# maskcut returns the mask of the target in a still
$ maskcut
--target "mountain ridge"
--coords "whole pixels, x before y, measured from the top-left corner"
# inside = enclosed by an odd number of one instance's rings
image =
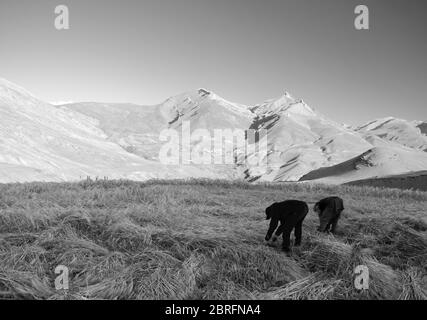
[[[395,153],[422,160],[413,162],[407,169],[423,170],[424,150],[427,150],[426,121],[408,121],[390,117],[371,121],[354,129],[331,120],[307,104],[301,99],[297,99],[287,92],[276,98],[251,106],[228,101],[210,90],[201,88],[173,96],[156,105],[146,106],[129,103],[112,103],[82,102],[53,105],[38,99],[26,90],[4,79],[0,79],[0,182],[15,181],[12,172],[16,171],[17,181],[26,181],[26,176],[51,180],[65,181],[78,179],[83,175],[93,175],[142,180],[155,177],[202,177],[241,178],[251,181],[298,181],[307,176],[315,176],[318,169],[339,165],[375,148],[386,150],[383,154]],[[253,141],[246,139],[248,147],[263,138],[261,132],[267,133],[267,151],[257,165],[248,165],[248,160],[257,156],[254,151],[244,152],[231,145],[236,153],[235,165],[194,165],[164,166],[159,160],[159,153],[165,143],[158,139],[163,130],[175,130],[181,135],[182,125],[187,122],[191,127],[191,134],[200,128],[211,134],[212,144],[215,130],[252,130],[258,133],[258,138]],[[206,140],[191,140],[191,148],[196,149],[209,157],[213,157],[212,150],[206,147]],[[391,167],[385,169],[378,164],[378,169],[384,174],[404,173]],[[356,170],[353,174],[358,179],[361,172]],[[334,177],[334,183],[340,182],[340,177]],[[230,145],[233,141],[227,140],[223,143]],[[365,173],[362,178],[371,177]]]

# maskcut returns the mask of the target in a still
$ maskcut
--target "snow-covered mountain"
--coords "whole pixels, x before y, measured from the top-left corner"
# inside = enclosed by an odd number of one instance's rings
[[[373,121],[354,130],[348,126],[337,123],[329,119],[300,99],[296,99],[286,92],[278,98],[253,106],[247,106],[231,102],[206,89],[199,89],[174,96],[157,105],[143,106],[133,104],[99,103],[94,102],[53,105],[40,100],[25,90],[5,80],[0,79],[0,182],[31,181],[65,181],[82,179],[89,176],[143,180],[150,178],[178,178],[199,177],[232,179],[243,178],[249,181],[287,181],[310,180],[339,183],[381,176],[427,170],[427,122],[412,122],[390,118]],[[188,164],[166,165],[159,160],[160,151],[165,144],[159,134],[166,129],[173,129],[180,134],[180,152],[186,147],[181,141],[185,125],[190,126],[192,134],[197,130],[208,133],[213,139],[217,130],[228,129],[246,133],[248,146],[267,139],[267,152],[258,165],[251,165],[247,160],[257,156],[251,151],[245,154],[245,149],[234,147],[234,138],[224,140],[224,149],[230,146],[235,152],[234,162],[230,164],[199,164],[191,160]],[[191,139],[190,150],[196,149],[208,157],[213,157],[213,142],[200,139]],[[248,130],[256,131],[258,135],[254,138],[248,135]]]
[[[249,175],[264,181],[296,181],[302,176],[313,169],[336,164],[351,158],[372,147],[361,135],[327,118],[310,107],[302,99],[294,99],[288,92],[277,99],[269,100],[251,109],[257,115],[252,127],[267,130],[268,144],[268,157],[264,159],[268,169],[268,173],[258,177],[249,170]]]
[[[39,100],[25,90],[3,79],[0,82],[0,182],[53,181],[62,181],[77,180],[92,176],[115,178],[126,178],[140,180],[151,178],[181,178],[190,176],[211,178],[219,176],[227,179],[219,173],[214,174],[191,167],[166,166],[156,161],[150,161],[128,152],[116,143],[108,140],[108,134],[104,132],[97,119],[66,108],[59,108]]]
[[[391,117],[375,120],[356,128],[356,131],[361,133],[366,136],[375,135],[385,140],[391,141],[399,144],[405,146],[424,151],[427,151],[427,123],[419,121],[409,121],[401,119],[398,119]]]
[[[410,174],[416,172],[421,172],[427,168],[427,151],[426,147],[427,137],[419,128],[423,128],[424,122],[410,122],[405,120],[388,117],[383,119],[373,121],[357,128],[356,132],[360,133],[365,140],[373,146],[373,148],[353,158],[333,166],[322,167],[314,170],[303,176],[300,181],[313,180],[324,183],[334,183],[334,184],[406,174]]]
[[[128,151],[144,158],[157,161],[160,149],[165,143],[159,140],[159,135],[162,130],[170,128],[175,129],[179,132],[183,122],[187,121],[190,125],[191,132],[197,129],[208,129],[212,134],[215,129],[225,129],[229,128],[245,130],[250,126],[253,116],[248,107],[227,101],[215,94],[204,89],[200,89],[192,92],[187,92],[170,98],[158,105],[150,106],[142,106],[130,104],[84,103],[67,104],[59,106],[63,110],[71,110],[85,115],[99,122],[99,127],[107,136],[108,140],[118,144]]]
[[[427,160],[427,152],[412,150],[408,148],[402,148],[394,146],[387,147],[375,147],[353,158],[333,166],[320,168],[312,171],[302,177],[299,181],[313,180],[324,183],[331,184],[338,184],[370,178],[377,178],[426,170]]]

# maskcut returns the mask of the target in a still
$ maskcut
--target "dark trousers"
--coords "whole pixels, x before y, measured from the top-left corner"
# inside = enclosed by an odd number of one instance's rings
[[[339,218],[340,218],[340,216],[339,214],[337,215],[333,218],[331,220],[327,226],[326,231],[329,231],[329,229],[331,233],[335,233]]]
[[[320,224],[319,231],[324,232],[330,232],[335,233],[338,222],[339,221],[341,212],[337,212],[334,210],[330,208],[326,208],[322,213],[320,219]]]
[[[282,247],[284,251],[290,251],[290,237],[292,230],[294,230],[295,240],[295,245],[297,246],[301,244],[302,234],[302,225],[305,218],[306,214],[303,216],[295,214],[288,217],[284,223],[279,228],[276,233],[277,237],[282,233],[283,242],[282,243]]]

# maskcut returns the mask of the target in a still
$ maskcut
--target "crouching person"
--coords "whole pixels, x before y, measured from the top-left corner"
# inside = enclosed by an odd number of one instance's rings
[[[318,228],[318,231],[323,232],[327,232],[336,233],[336,229],[341,215],[341,213],[344,209],[343,200],[340,198],[335,196],[333,197],[328,197],[321,200],[315,204],[314,209],[315,212],[318,213],[320,225]]]
[[[264,240],[269,241],[274,234],[272,241],[276,241],[278,237],[282,234],[283,239],[282,246],[282,250],[288,253],[290,250],[290,235],[293,229],[294,231],[295,241],[294,245],[298,247],[301,243],[302,233],[302,224],[309,210],[308,206],[305,202],[297,200],[288,200],[281,202],[277,202],[273,204],[266,209],[266,220],[271,219],[268,231]],[[280,226],[277,228],[279,223],[280,221]],[[277,232],[273,232],[277,229]]]

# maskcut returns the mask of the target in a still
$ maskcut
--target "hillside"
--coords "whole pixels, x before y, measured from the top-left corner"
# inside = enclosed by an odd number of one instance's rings
[[[427,161],[427,153],[422,151],[418,151],[408,148],[394,147],[388,146],[386,147],[375,147],[356,157],[334,166],[326,167],[317,169],[303,176],[299,181],[314,180],[317,182],[326,183],[338,184],[370,178],[375,178],[412,172],[422,171],[426,167]]]
[[[300,99],[296,99],[286,92],[281,96],[253,106],[248,106],[228,101],[210,90],[202,89],[186,92],[169,98],[157,105],[145,106],[132,104],[88,102],[54,105],[42,101],[24,89],[0,78],[0,182],[63,181],[79,181],[87,176],[114,179],[129,179],[141,181],[156,178],[184,178],[241,179],[252,182],[276,182],[320,179],[324,182],[340,183],[369,178],[427,170],[425,123],[418,121],[411,122],[392,118],[377,120],[356,129],[334,122]],[[374,150],[368,168],[353,170],[351,164],[370,150]],[[335,171],[344,168],[347,172],[337,177]]]
[[[422,171],[418,172],[408,173],[397,175],[387,176],[379,178],[371,179],[354,180],[348,184],[355,185],[364,185],[369,186],[386,188],[409,189],[424,191],[427,191],[427,171]]]
[[[252,109],[257,115],[252,128],[267,130],[268,144],[268,155],[263,162],[268,168],[268,172],[261,176],[252,175],[262,181],[298,181],[301,176],[317,168],[334,165],[351,158],[371,148],[371,144],[366,141],[357,133],[327,118],[306,104],[303,100],[293,98],[288,92],[277,99],[270,100],[260,105],[256,106]]]
[[[394,117],[387,117],[389,118],[380,119],[370,122],[357,128],[356,131],[365,134],[375,135],[387,141],[391,141],[407,147],[423,151],[427,151],[427,143],[426,122],[411,122],[406,120],[393,118]]]
[[[339,163],[371,148],[371,144],[363,139],[359,134],[328,119],[314,110],[301,100],[295,99],[288,92],[280,97],[252,107],[232,103],[205,89],[200,89],[195,92],[188,92],[170,98],[157,106],[142,106],[115,104],[82,103],[63,105],[61,108],[80,112],[99,121],[99,128],[105,132],[110,140],[117,143],[127,150],[148,159],[158,160],[158,154],[163,143],[158,138],[160,131],[169,128],[176,129],[180,134],[183,121],[190,123],[192,133],[198,129],[206,130],[213,137],[217,129],[266,131],[268,139],[267,157],[261,159],[260,165],[248,165],[247,159],[257,156],[250,152],[245,155],[243,150],[237,151],[237,168],[223,169],[233,171],[237,170],[240,177],[243,171],[249,181],[296,181],[299,177],[315,168]],[[216,166],[211,165],[203,168],[209,170]],[[192,147],[196,147],[198,142],[193,140]],[[212,150],[204,150],[205,153],[212,153]],[[259,173],[260,167],[267,168]],[[253,144],[253,139],[249,139],[248,143]]]
[[[425,214],[427,203],[427,193],[342,186],[338,187],[303,184],[251,184],[240,182],[194,180],[190,181],[151,181],[144,183],[125,181],[107,181],[72,183],[40,183],[0,185],[0,298],[7,299],[292,299],[427,299],[427,218]],[[273,202],[293,198],[307,201],[310,207],[321,198],[332,193],[344,198],[345,208],[336,236],[321,235],[316,230],[318,218],[311,210],[304,223],[302,247],[294,249],[291,257],[287,257],[279,248],[266,246],[264,238],[268,225],[263,210]],[[354,289],[354,267],[361,264],[366,265],[370,273],[369,291],[361,292]],[[59,264],[69,267],[69,292],[54,290],[55,269]]]
[[[233,178],[232,174],[224,174],[213,170],[209,172],[190,166],[166,166],[158,162],[145,159],[129,152],[113,141],[108,141],[108,136],[99,125],[99,120],[69,109],[59,108],[39,100],[25,90],[5,80],[0,80],[0,182],[59,181],[77,181],[89,176],[96,177],[125,178],[139,180],[146,180],[152,178],[206,177],[215,178]],[[119,113],[123,114],[122,108]],[[91,110],[95,113],[96,109]]]
[[[163,130],[171,128],[181,133],[180,127],[183,121],[190,122],[191,131],[198,129],[205,129],[213,134],[214,129],[225,129],[229,128],[245,130],[250,125],[253,115],[246,107],[228,102],[215,94],[202,89],[196,91],[184,93],[170,98],[158,105],[150,106],[142,106],[130,104],[84,103],[69,104],[58,106],[64,110],[73,110],[97,120],[100,128],[107,136],[109,140],[118,144],[128,151],[147,159],[158,161],[159,152],[164,142],[159,140],[159,135]],[[198,144],[193,141],[193,145]]]

